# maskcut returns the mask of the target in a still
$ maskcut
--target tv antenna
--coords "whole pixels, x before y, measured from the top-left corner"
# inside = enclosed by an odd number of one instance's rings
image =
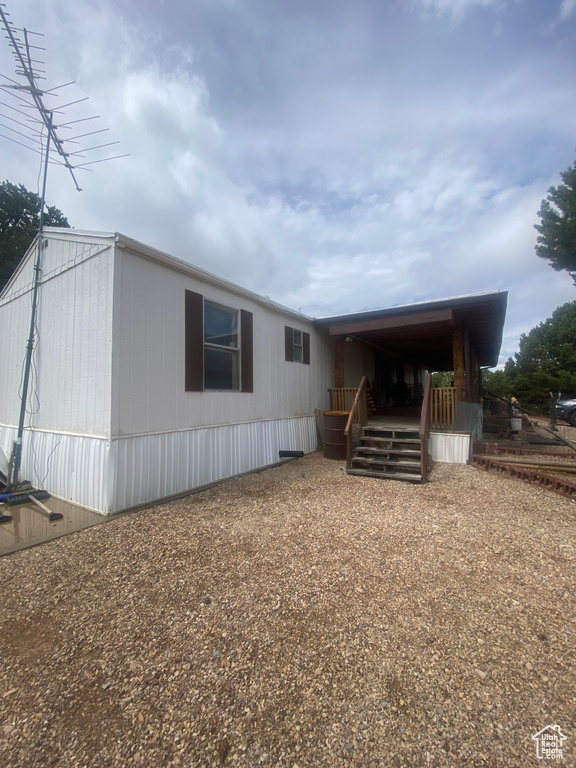
[[[0,122],[0,127],[11,134],[0,133],[0,136],[36,153],[42,158],[43,176],[34,274],[31,318],[22,386],[20,414],[17,434],[11,458],[11,469],[7,487],[13,489],[17,487],[22,455],[22,442],[28,394],[28,389],[36,331],[36,316],[41,267],[42,237],[48,167],[52,164],[63,166],[68,170],[77,190],[82,191],[75,174],[75,170],[92,170],[88,166],[105,161],[129,156],[125,154],[89,160],[87,153],[108,148],[119,143],[115,141],[93,146],[82,146],[82,140],[109,130],[105,128],[63,138],[67,131],[74,131],[73,125],[96,119],[100,116],[66,120],[63,110],[85,101],[88,97],[77,99],[64,104],[46,105],[58,96],[61,89],[74,84],[73,81],[53,88],[43,88],[38,81],[46,81],[44,63],[36,57],[46,49],[30,42],[43,34],[15,27],[10,20],[5,4],[0,2],[0,19],[16,64],[15,71],[17,80],[0,73],[0,92],[11,98],[6,101],[0,101],[0,118],[8,123]]]

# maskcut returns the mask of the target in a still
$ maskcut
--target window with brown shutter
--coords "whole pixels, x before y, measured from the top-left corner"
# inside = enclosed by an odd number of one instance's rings
[[[310,365],[310,334],[291,327],[285,326],[285,360],[291,362],[298,362]]]
[[[207,299],[200,294],[186,290],[185,298],[185,391],[196,391],[217,390],[253,392],[253,314],[245,310],[238,310]]]

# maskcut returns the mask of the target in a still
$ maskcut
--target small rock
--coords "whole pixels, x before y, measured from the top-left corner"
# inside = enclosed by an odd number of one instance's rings
[[[223,763],[228,754],[230,747],[231,746],[227,738],[219,740],[217,747],[217,751],[220,759]]]
[[[17,690],[16,688],[12,688],[3,694],[3,698],[6,698],[16,692]]]

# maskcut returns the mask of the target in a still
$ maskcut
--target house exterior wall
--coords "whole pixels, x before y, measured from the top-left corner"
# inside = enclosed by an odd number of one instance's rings
[[[111,443],[110,507],[107,511],[115,511],[179,493],[278,462],[280,450],[315,451],[317,444],[314,408],[327,408],[333,367],[333,350],[329,340],[317,334],[311,321],[295,313],[284,312],[242,291],[178,270],[119,247],[115,267],[113,368]],[[253,314],[253,392],[229,391],[190,392],[185,390],[185,291],[201,294],[205,299]],[[285,325],[310,334],[310,364],[285,361]]]
[[[251,293],[159,254],[153,257],[144,245],[139,253],[121,236],[70,231],[46,231],[48,246],[42,250],[42,277],[38,305],[38,331],[30,389],[33,412],[26,420],[20,476],[60,497],[106,514],[176,494],[279,461],[279,450],[314,451],[317,446],[314,408],[327,408],[333,365],[331,340],[319,336],[308,318],[275,306]],[[187,392],[185,388],[185,290],[202,294],[209,300],[253,314],[253,392],[217,391]],[[0,302],[0,322],[7,330],[6,363],[0,370],[0,447],[10,456],[16,434],[20,406],[19,391],[29,329],[34,253],[30,251]],[[306,332],[310,338],[310,364],[285,361],[285,325]]]
[[[313,415],[315,408],[328,407],[327,389],[331,384],[333,360],[330,342],[315,332],[312,322],[294,313],[284,313],[273,307],[269,307],[242,293],[236,294],[224,288],[120,249],[117,260],[114,318],[112,437],[121,437],[247,422],[295,418]],[[185,290],[198,293],[210,300],[235,309],[247,310],[253,314],[253,392],[227,391],[185,392]],[[310,365],[285,360],[284,331],[285,325],[310,333]]]
[[[28,405],[31,412],[26,416],[25,425],[42,430],[52,430],[76,434],[105,436],[109,433],[110,411],[112,308],[112,248],[110,244],[50,240],[42,251],[41,284],[38,293],[37,316],[37,342],[33,352]],[[0,423],[17,427],[20,408],[20,392],[30,324],[35,251],[31,253],[0,301],[0,324],[5,342],[3,346],[3,363],[0,367]]]
[[[344,387],[353,387],[357,388],[361,380],[364,375],[368,378],[369,382],[373,381],[375,368],[375,357],[373,353],[352,343],[345,343],[345,352]]]
[[[48,246],[41,249],[41,283],[38,291],[36,344],[33,353],[24,436],[20,477],[76,503],[103,511],[109,507],[108,468],[111,398],[113,251],[113,236],[76,236],[71,232],[64,237],[48,234]],[[0,368],[0,445],[7,456],[11,455],[19,421],[21,385],[30,326],[34,265],[36,251],[34,247],[19,267],[0,299],[0,325],[3,335],[3,364]]]

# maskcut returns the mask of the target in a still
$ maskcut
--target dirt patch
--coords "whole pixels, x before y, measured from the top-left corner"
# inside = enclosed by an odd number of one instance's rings
[[[0,560],[3,594],[0,627],[3,720],[0,726],[0,763],[6,766],[267,766],[526,766],[536,759],[532,735],[549,724],[558,724],[566,736],[564,764],[571,765],[576,747],[575,570],[576,540],[574,503],[531,486],[466,467],[436,465],[429,484],[419,486],[345,475],[342,464],[316,455],[224,484],[187,499],[140,512]]]

